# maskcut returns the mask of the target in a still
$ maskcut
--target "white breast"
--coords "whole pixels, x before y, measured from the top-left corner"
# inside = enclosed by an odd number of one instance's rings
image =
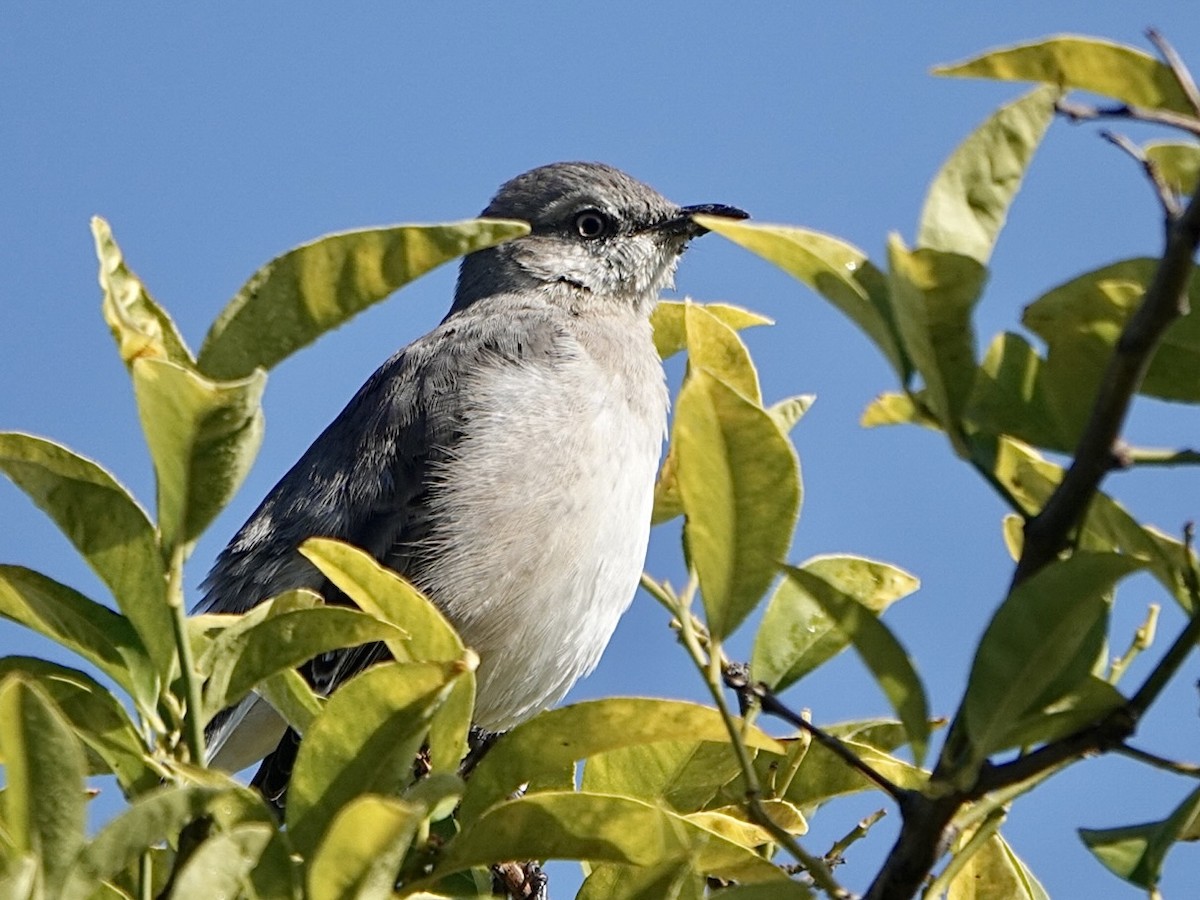
[[[432,502],[438,527],[426,547],[430,562],[414,574],[414,580],[430,594],[480,656],[476,724],[488,730],[504,730],[561,699],[577,679],[593,668],[635,592],[647,549],[655,473],[664,432],[667,401],[662,372],[645,327],[635,333],[647,346],[630,349],[626,324],[620,367],[609,365],[605,338],[564,365],[498,363],[481,371],[469,387],[472,409],[454,459],[442,468]]]

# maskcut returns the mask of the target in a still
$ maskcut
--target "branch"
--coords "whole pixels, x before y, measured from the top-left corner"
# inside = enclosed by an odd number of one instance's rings
[[[1100,119],[1120,119],[1160,125],[1178,129],[1200,137],[1200,120],[1186,115],[1168,110],[1154,109],[1126,104],[1119,104],[1102,107],[1076,103],[1061,98],[1055,105],[1056,111],[1073,122],[1088,121]]]
[[[886,810],[880,809],[859,821],[854,828],[834,843],[824,857],[825,863],[832,867],[842,864],[844,860],[844,855],[849,847],[866,836],[872,826],[886,815]]]
[[[1200,117],[1200,92],[1185,63],[1165,37],[1156,28],[1149,28],[1146,32],[1146,36],[1159,52],[1163,59],[1171,70],[1173,75],[1196,115]]]

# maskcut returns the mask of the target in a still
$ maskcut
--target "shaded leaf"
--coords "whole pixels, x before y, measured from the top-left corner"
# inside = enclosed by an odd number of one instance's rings
[[[1018,722],[1005,738],[1005,743],[1015,746],[1031,746],[1052,741],[1064,737],[1101,720],[1110,713],[1123,706],[1126,700],[1118,690],[1108,682],[1093,675],[1088,675],[1065,695],[1055,697],[1043,707],[1037,709]]]
[[[657,900],[701,900],[705,897],[704,880],[693,868],[689,860],[674,860],[658,866],[634,866],[614,864],[600,864],[592,867],[575,900],[643,900],[648,897]]]
[[[784,579],[775,590],[756,634],[750,663],[754,679],[765,683],[774,690],[783,690],[848,646],[849,638],[826,613],[823,606],[795,580]],[[889,564],[853,556],[825,556],[806,561],[800,568],[812,572],[855,600],[877,616],[894,602],[916,590],[920,583],[915,577]]]
[[[260,684],[257,690],[285,720],[290,726],[302,734],[306,732],[312,721],[321,711],[324,699],[315,694],[299,673],[294,670],[284,670],[270,677]]]
[[[156,665],[158,673],[169,673],[175,651],[169,614],[165,601],[165,576],[161,553],[154,527],[130,493],[99,465],[58,444],[28,434],[0,433],[0,469],[51,517],[112,593],[120,610],[129,618]]]
[[[275,828],[268,824],[253,822],[234,826],[228,831],[218,832],[202,842],[179,869],[171,896],[179,898],[203,897],[230,898],[243,896],[249,887],[252,873],[276,833]],[[280,891],[273,896],[288,896],[287,892]]]
[[[293,249],[266,264],[253,275],[213,323],[201,347],[198,362],[201,371],[216,379],[245,378],[257,368],[270,369],[284,358],[426,272],[457,257],[527,233],[530,227],[524,222],[479,219],[440,225],[404,225],[331,234]]]
[[[521,785],[535,780],[540,772],[558,772],[575,761],[632,745],[678,740],[728,742],[728,732],[718,711],[701,705],[676,701],[635,698],[615,698],[576,704],[542,713],[503,735],[478,764],[469,781],[460,812],[461,822],[470,822]],[[742,737],[749,748],[781,750],[780,744],[756,728],[745,728]]]
[[[825,613],[848,638],[879,684],[906,730],[915,759],[919,762],[923,758],[930,731],[928,707],[923,687],[906,652],[886,627],[867,606],[815,571],[788,566],[783,566],[784,573],[821,606]]]
[[[695,217],[697,222],[777,266],[822,295],[860,327],[883,352],[902,381],[907,381],[911,368],[896,326],[885,277],[857,247],[825,234],[797,227],[739,222],[726,218],[702,216]]]
[[[769,415],[706,372],[698,369],[690,374],[678,397],[672,440],[677,456],[677,478],[685,512],[684,541],[689,559],[697,571],[709,629],[719,639],[731,634],[750,612],[775,577],[777,563],[785,557],[798,514],[801,494],[799,464],[793,447]]]
[[[800,741],[790,741],[786,757],[774,757],[771,753],[761,752],[755,764],[761,778],[769,777],[771,770],[784,772],[798,751],[804,750],[803,757],[794,777],[781,797],[802,809],[813,809],[836,797],[877,789],[873,783],[839,757],[815,742],[804,748]],[[842,734],[842,738],[848,748],[874,769],[899,786],[919,790],[927,785],[927,776],[921,769],[892,755],[887,742],[874,743],[869,735]],[[744,785],[734,782],[727,794],[731,801],[744,794]]]
[[[178,364],[160,359],[139,359],[131,369],[142,426],[156,471],[159,523],[165,548],[190,545],[234,494],[248,472],[263,438],[264,420],[260,404],[266,378],[260,371],[238,381],[216,383]]]
[[[1079,89],[1111,97],[1126,103],[1190,114],[1193,110],[1168,67],[1144,52],[1130,46],[1080,36],[1062,35],[996,49],[962,62],[934,67],[933,74],[960,77],[979,77],[1003,80],[1038,81],[1064,89]]]
[[[1147,143],[1143,148],[1145,155],[1157,168],[1159,175],[1166,184],[1178,194],[1188,196],[1194,194],[1200,181],[1200,145],[1193,143],[1180,143],[1163,141]]]
[[[789,880],[788,882],[750,885],[734,885],[710,896],[717,900],[808,900],[815,895],[806,887],[798,882]]]
[[[103,292],[102,311],[117,344],[122,359],[128,367],[138,358],[167,359],[186,366],[194,365],[192,355],[172,319],[152,298],[136,275],[130,271],[106,221],[99,217],[92,217],[91,226],[99,267],[99,281]]]
[[[920,219],[917,246],[969,257],[984,265],[988,262],[996,239],[1005,222],[1009,205],[1019,189],[1027,167],[1053,116],[1056,88],[1039,88],[1022,98],[997,110],[956,149],[936,176],[926,197]]]
[[[375,898],[390,898],[401,863],[422,821],[421,808],[391,797],[364,795],[351,800],[337,812],[309,864],[307,874],[308,897],[312,900],[371,900]]]
[[[687,348],[687,335],[685,323],[685,308],[689,306],[701,308],[731,329],[738,331],[751,327],[773,324],[770,318],[734,305],[719,303],[696,304],[689,301],[677,301],[659,300],[650,317],[655,347],[661,359],[665,360]]]
[[[950,884],[945,900],[1049,900],[1049,896],[1000,835],[995,833],[973,854]]]
[[[304,856],[314,851],[334,815],[352,798],[363,793],[394,793],[411,779],[414,759],[427,734],[432,714],[463,667],[461,663],[390,663],[371,668],[342,685],[330,698],[301,741],[288,792],[286,823],[293,846]]]
[[[1139,560],[1112,553],[1077,552],[1070,557],[1047,566],[1016,587],[996,612],[977,649],[962,706],[962,720],[978,762],[1011,745],[1013,732],[1026,716],[1076,689],[1089,674],[1103,645],[1104,631],[1096,626],[1105,622],[1109,607],[1106,597],[1119,579],[1144,565]]]
[[[3,821],[17,855],[36,854],[41,867],[41,881],[47,896],[55,896],[85,839],[86,803],[84,784],[86,765],[84,753],[69,724],[52,700],[39,686],[18,676],[11,676],[0,683],[0,757],[4,762],[6,784],[2,796]]]
[[[1200,840],[1200,788],[1190,794],[1167,818],[1161,821],[1117,828],[1101,829],[1079,829],[1080,837],[1091,852],[1109,869],[1121,878],[1145,889],[1157,888],[1166,855],[1178,840]]]

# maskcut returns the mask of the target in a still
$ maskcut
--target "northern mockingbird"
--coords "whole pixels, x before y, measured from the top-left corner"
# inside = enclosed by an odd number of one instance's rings
[[[275,487],[220,555],[204,584],[203,612],[239,613],[293,588],[312,588],[331,602],[347,602],[296,549],[309,536],[333,537],[358,546],[413,582],[436,603],[480,658],[475,726],[488,732],[503,731],[562,699],[577,679],[593,669],[637,587],[647,548],[655,475],[665,431],[668,397],[648,318],[689,240],[705,232],[692,214],[746,218],[743,211],[723,205],[680,206],[607,164],[569,162],[539,167],[504,184],[482,215],[530,222],[530,234],[464,257],[452,308],[441,324],[388,359]],[[254,783],[270,798],[282,797],[298,739],[265,701],[255,695],[215,719],[208,736],[212,764],[236,771],[266,756]],[[379,644],[318,657],[302,670],[317,691],[325,693],[387,654]]]

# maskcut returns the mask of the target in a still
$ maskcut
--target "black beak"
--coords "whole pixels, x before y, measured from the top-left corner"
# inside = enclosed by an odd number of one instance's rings
[[[708,232],[708,229],[696,223],[692,217],[696,215],[704,215],[727,218],[734,220],[744,220],[750,218],[750,214],[739,208],[733,206],[721,204],[699,204],[681,208],[682,216],[672,223],[681,232],[691,237],[697,237]]]

